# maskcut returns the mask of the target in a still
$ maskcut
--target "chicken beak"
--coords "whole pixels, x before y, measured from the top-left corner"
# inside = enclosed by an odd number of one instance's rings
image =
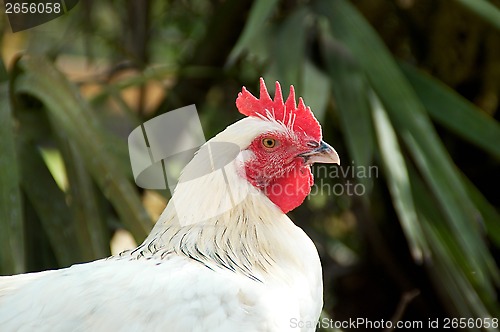
[[[307,164],[320,163],[335,163],[340,165],[340,159],[335,149],[325,142],[321,140],[319,147],[316,148],[308,152],[303,153],[298,156],[305,158],[304,159]]]

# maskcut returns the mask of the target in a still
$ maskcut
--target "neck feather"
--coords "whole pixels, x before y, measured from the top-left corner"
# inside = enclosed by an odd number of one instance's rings
[[[134,255],[156,256],[162,258],[169,254],[174,253],[193,259],[212,269],[223,268],[242,274],[254,280],[263,280],[269,272],[277,273],[276,266],[292,265],[297,258],[293,254],[292,248],[296,247],[297,228],[286,215],[259,192],[254,192],[255,196],[250,196],[233,208],[217,216],[201,222],[184,225],[180,225],[174,205],[169,204],[151,234],[140,247],[136,249]]]

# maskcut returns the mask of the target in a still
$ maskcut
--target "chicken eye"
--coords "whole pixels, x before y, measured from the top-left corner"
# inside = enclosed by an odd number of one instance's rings
[[[267,148],[274,148],[276,145],[276,140],[271,138],[266,138],[262,139],[262,145]]]

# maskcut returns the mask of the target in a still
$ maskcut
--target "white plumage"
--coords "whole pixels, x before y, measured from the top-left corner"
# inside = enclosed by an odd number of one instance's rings
[[[261,192],[238,174],[244,161],[250,157],[245,149],[258,134],[265,132],[286,132],[287,128],[279,122],[251,117],[236,122],[209,142],[230,142],[238,145],[242,151],[241,155],[224,169],[233,190],[244,192],[240,202],[223,213],[206,219],[206,212],[227,198],[225,183],[216,172],[190,183],[182,181],[149,237],[136,249],[109,258],[58,270],[0,278],[0,331],[232,331],[310,331],[292,327],[291,321],[300,321],[309,326],[317,322],[322,306],[322,282],[320,261],[314,244],[301,229],[295,226],[289,218]],[[189,164],[207,162],[200,153]]]

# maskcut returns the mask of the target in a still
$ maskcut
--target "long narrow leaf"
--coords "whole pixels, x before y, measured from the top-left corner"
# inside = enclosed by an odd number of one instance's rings
[[[109,236],[106,236],[107,233],[106,224],[101,211],[93,181],[84,166],[84,162],[78,152],[73,143],[60,137],[58,141],[65,163],[69,185],[69,192],[70,196],[69,205],[71,207],[73,218],[77,228],[80,246],[84,249],[85,260],[89,260],[106,257],[110,255],[109,242]]]
[[[276,74],[282,86],[287,87],[293,84],[298,91],[301,91],[303,85],[301,79],[302,69],[302,65],[305,55],[307,28],[310,22],[310,16],[307,7],[301,6],[291,14],[279,28],[273,47],[275,56],[273,64],[276,68]]]
[[[20,186],[17,157],[15,147],[14,125],[11,113],[6,84],[1,84],[0,89],[0,133],[2,137],[0,148],[0,258],[0,274],[7,274],[20,273],[25,271],[24,231]]]
[[[404,143],[412,159],[439,203],[439,207],[444,213],[448,231],[461,251],[461,256],[470,268],[462,268],[459,272],[468,278],[481,295],[485,293],[499,277],[498,269],[483,239],[479,225],[476,220],[478,211],[469,197],[464,184],[451,159],[439,138],[422,104],[401,72],[396,63],[374,30],[349,2],[344,0],[328,1],[319,1],[318,12],[326,16],[331,27],[332,34],[351,50],[365,72],[376,93],[380,98],[398,135]],[[432,243],[428,247],[435,248],[438,244]],[[483,301],[489,301],[484,296]],[[438,241],[434,238],[429,241]]]
[[[230,54],[228,58],[228,64],[231,65],[235,61],[245,48],[249,46],[253,39],[257,37],[262,30],[262,27],[273,12],[278,4],[278,0],[256,0],[253,5],[250,12],[249,17],[242,33],[239,39]]]
[[[301,94],[313,111],[317,119],[322,122],[325,116],[327,105],[330,99],[330,81],[328,75],[320,70],[314,65],[310,61],[306,60],[303,66],[303,82],[301,90]]]
[[[498,211],[489,203],[479,190],[474,186],[472,182],[463,175],[463,180],[466,185],[467,189],[472,200],[478,208],[482,216],[482,220],[478,220],[478,222],[483,222],[486,232],[499,248],[500,246],[500,215]]]
[[[434,281],[442,285],[437,288],[439,294],[445,299],[444,303],[451,303],[453,307],[449,310],[453,312],[458,311],[462,317],[487,317],[492,314],[498,315],[498,306],[496,302],[494,289],[483,290],[481,295],[480,292],[482,287],[474,287],[473,283],[473,279],[462,273],[462,269],[471,269],[462,258],[462,251],[454,240],[452,235],[447,229],[442,215],[438,209],[433,198],[428,195],[428,190],[423,184],[419,178],[414,168],[410,167],[409,171],[411,183],[420,220],[425,233],[429,239],[433,254],[431,258],[432,263],[427,266]],[[489,310],[485,306],[486,302]]]
[[[466,140],[471,142],[500,159],[500,126],[496,121],[485,114],[475,106],[448,87],[429,76],[423,74],[414,68],[403,64],[402,69],[420,99],[433,119],[443,126],[455,132]]]
[[[51,63],[42,57],[22,58],[17,64],[20,73],[13,81],[14,93],[26,93],[34,96],[44,103],[49,114],[53,127],[63,131],[75,145],[84,158],[87,168],[107,198],[113,205],[123,221],[133,234],[137,241],[142,241],[151,228],[152,224],[140,201],[135,189],[121,171],[119,165],[112,156],[112,152],[106,150],[101,129],[96,121],[92,117],[92,113],[87,102],[80,97],[77,91]]]
[[[377,98],[374,94],[372,100],[373,117],[378,141],[384,166],[389,183],[389,187],[395,208],[399,216],[408,241],[409,240],[411,252],[415,260],[421,262],[424,256],[428,256],[429,252],[428,245],[423,232],[417,218],[417,213],[415,209],[408,171],[394,130],[386,112]]]
[[[357,167],[363,167],[367,170],[370,165],[373,157],[375,137],[371,119],[371,112],[368,97],[369,86],[362,70],[358,65],[349,50],[339,43],[336,43],[330,35],[328,31],[323,31],[323,36],[321,45],[323,58],[330,76],[331,86],[332,91],[335,101],[337,112],[342,123],[341,127],[351,154],[351,157]],[[372,179],[365,177],[358,179],[368,188],[372,188]]]
[[[22,174],[22,185],[23,189],[34,208],[49,238],[52,247],[56,255],[58,262],[61,266],[68,266],[76,262],[80,262],[84,261],[86,257],[82,254],[81,247],[76,245],[78,242],[78,237],[74,221],[72,220],[71,212],[66,203],[66,199],[65,195],[58,186],[45,164],[37,148],[26,137],[21,137],[18,143]],[[72,247],[72,251],[67,249]]]
[[[327,16],[331,25],[333,35],[349,47],[358,60],[387,111],[391,120],[430,187],[440,202],[440,207],[444,210],[450,229],[454,234],[456,239],[464,249],[463,253],[465,257],[477,272],[476,277],[478,283],[487,283],[490,276],[498,277],[498,270],[482,239],[478,228],[475,222],[476,209],[468,197],[464,186],[448,154],[433,127],[422,105],[378,36],[365,20],[348,1],[341,0],[334,1],[321,1],[319,11]]]
[[[497,29],[500,29],[500,9],[493,4],[486,0],[455,0],[459,3],[481,18],[486,22],[487,22]]]

